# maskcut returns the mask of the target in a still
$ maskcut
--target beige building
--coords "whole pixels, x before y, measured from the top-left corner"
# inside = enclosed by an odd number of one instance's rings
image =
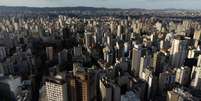
[[[101,95],[102,100],[100,101],[112,101],[112,87],[108,82],[107,80],[102,79],[99,81],[100,85],[99,83]]]
[[[68,91],[69,101],[90,101],[90,96],[89,92],[90,94],[89,90],[90,86],[89,88],[89,75],[87,73],[83,72],[76,72],[75,75],[71,75],[70,72],[67,76],[67,83]]]
[[[176,72],[176,77],[175,81],[180,84],[183,85],[188,85],[190,81],[190,79],[191,69],[189,67],[185,66],[185,67],[178,68]]]
[[[170,62],[173,67],[177,67],[177,68],[183,65],[185,59],[187,55],[187,40],[186,40],[183,38],[179,36],[177,37],[174,39],[173,38],[172,45],[170,51]]]
[[[194,66],[192,70],[191,77],[191,86],[197,89],[201,90],[201,67],[198,67]]]
[[[46,89],[46,93],[47,101],[68,101],[67,98],[67,86],[66,84],[62,79],[58,78],[48,78],[45,83]]]
[[[200,101],[201,99],[200,98],[195,96],[196,95],[191,93],[193,92],[189,92],[187,89],[187,91],[180,88],[175,88],[172,90],[167,92],[167,94],[166,101]]]

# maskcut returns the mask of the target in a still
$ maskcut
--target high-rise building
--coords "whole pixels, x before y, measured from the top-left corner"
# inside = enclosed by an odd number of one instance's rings
[[[168,88],[173,84],[175,83],[176,71],[174,70],[167,70],[165,71],[161,73],[160,72],[159,79],[159,88],[158,86],[159,90],[159,94],[162,94],[160,95],[164,94],[164,93],[167,89]]]
[[[195,31],[194,34],[193,38],[194,40],[194,47],[198,47],[198,45],[200,38],[201,34],[201,30],[197,31]]]
[[[90,89],[89,82],[89,77],[88,73],[82,72],[77,72],[76,70],[74,74],[72,74],[72,73],[68,75],[67,76],[68,89],[69,95],[68,93],[69,99],[71,101],[92,101],[90,100],[89,87]]]
[[[147,84],[147,92],[146,93],[147,97],[145,98],[150,99],[155,96],[156,92],[157,85],[157,81],[156,77],[153,73],[153,70],[150,68],[144,68],[144,71],[143,71],[141,76],[139,77],[146,82],[147,82],[148,86]]]
[[[132,23],[133,31],[133,32],[138,33],[140,33],[141,29],[142,31],[143,23],[138,20]]]
[[[81,56],[82,54],[82,47],[80,46],[72,48],[74,49],[74,56]]]
[[[53,47],[46,47],[46,51],[47,59],[49,60],[53,60]]]
[[[187,52],[187,40],[181,37],[176,37],[172,42],[172,44],[170,52],[170,61],[171,65],[178,68],[182,66],[184,62],[185,58],[186,60]]]
[[[76,79],[76,89],[77,97],[77,101],[89,101],[89,83],[87,75],[85,75],[79,74],[78,77],[79,75],[79,79]]]
[[[150,65],[151,67],[152,61],[151,63],[152,58],[151,55],[146,55],[140,58],[140,60],[139,74],[139,77],[143,76],[142,75],[142,73],[144,69],[149,67]]]
[[[197,66],[201,66],[201,55],[198,56]]]
[[[201,100],[200,97],[197,97],[196,94],[192,94],[192,92],[186,91],[180,88],[175,88],[172,90],[167,92],[167,94],[166,101],[200,101]]]
[[[114,22],[111,22],[110,25],[110,29],[111,33],[113,33],[115,29],[115,25]]]
[[[121,101],[121,90],[119,86],[115,84],[113,84],[112,87],[112,101]]]
[[[6,48],[2,46],[0,46],[0,60],[2,60],[7,56],[6,53]]]
[[[154,69],[154,71],[158,76],[160,72],[161,73],[163,71],[163,67],[166,63],[166,57],[164,53],[162,52],[157,52],[153,54],[153,59],[152,63],[153,61],[152,65]]]
[[[13,61],[14,62],[12,58],[6,58],[6,61],[2,64],[4,69],[4,73],[7,74],[15,74],[15,73],[13,65]]]
[[[124,45],[124,57],[128,57],[129,55],[129,46],[128,42],[125,42]]]
[[[167,101],[181,101],[178,99],[181,99],[179,95],[179,94],[176,93],[172,91],[168,91],[167,96]]]
[[[117,36],[120,37],[122,33],[122,26],[120,25],[118,25],[117,30]]]
[[[192,72],[191,75],[191,86],[194,88],[201,90],[201,67],[199,67],[193,66]]]
[[[47,101],[68,101],[67,98],[67,86],[64,80],[59,76],[58,76],[54,78],[47,78],[46,83],[45,81],[46,91]]]
[[[189,49],[188,52],[188,56],[186,56],[190,59],[194,58],[196,53],[196,49]]]
[[[121,101],[140,101],[140,99],[133,91],[130,91],[126,92],[126,94],[121,96]]]
[[[100,27],[101,26],[96,26],[95,28],[95,32],[94,39],[96,44],[102,44],[102,43],[103,39],[102,41],[103,35],[103,33]]]
[[[0,63],[0,78],[2,75],[3,77],[5,73],[4,70],[2,63]]]
[[[122,57],[124,57],[124,43],[121,41],[118,42],[117,41],[114,49],[115,51],[115,58],[119,58],[118,59]]]
[[[162,23],[158,22],[157,22],[154,27],[159,31],[163,30],[162,29]]]
[[[104,79],[102,79],[99,81],[100,85],[99,83],[100,88],[101,98],[102,100],[100,101],[112,101],[112,88],[108,81]]]
[[[114,57],[112,49],[108,46],[107,45],[104,49],[103,47],[103,57],[105,62],[106,60],[106,62],[111,64],[112,63],[114,62]]]
[[[134,72],[134,75],[139,76],[140,68],[140,63],[141,57],[142,51],[141,53],[142,50],[140,46],[136,46],[138,47],[133,48],[132,53],[132,64],[131,71]]]
[[[97,84],[98,78],[97,74],[98,76],[98,71],[96,69],[92,68],[88,68],[87,72],[89,76],[89,97],[90,101],[97,101],[97,88],[98,82]]]
[[[178,68],[176,72],[176,77],[175,81],[180,84],[183,85],[188,85],[190,83],[190,79],[191,69],[189,67],[185,66],[185,67]]]
[[[68,95],[69,96],[68,99],[70,101],[77,101],[77,97],[76,88],[76,80],[72,73],[68,73],[67,77],[67,81]]]
[[[66,49],[62,50],[62,51],[58,53],[58,62],[60,65],[65,63],[66,61],[67,63],[68,57],[68,51]]]
[[[108,36],[106,38],[106,45],[109,45],[110,47],[111,43],[111,38],[112,37]]]
[[[85,32],[85,46],[88,50],[89,49],[92,47],[93,37],[92,38],[93,34],[89,32]]]
[[[132,88],[135,93],[137,97],[138,96],[140,99],[140,100],[144,100],[142,101],[146,100],[147,90],[147,82],[145,80],[137,79],[133,77],[133,78],[129,80],[129,84],[128,85],[131,90]]]

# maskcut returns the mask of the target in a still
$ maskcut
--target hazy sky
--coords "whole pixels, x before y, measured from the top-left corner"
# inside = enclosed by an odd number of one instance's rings
[[[201,0],[0,0],[0,5],[9,6],[22,6],[41,7],[63,7],[82,6],[99,7],[116,8],[145,8],[152,9],[171,8],[175,8],[194,9],[201,9]]]

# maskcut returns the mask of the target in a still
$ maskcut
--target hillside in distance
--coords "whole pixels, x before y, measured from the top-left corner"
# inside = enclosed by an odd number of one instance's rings
[[[11,6],[13,7],[5,6],[0,6],[0,16],[29,16],[33,15],[37,16],[52,15],[73,15],[78,16],[82,15],[95,16],[106,16],[104,15],[113,16],[129,16],[127,15],[136,16],[146,15],[151,16],[160,16],[165,17],[169,16],[187,17],[200,17],[201,15],[201,11],[197,10],[193,10],[177,9],[147,9],[133,8],[129,9],[111,8],[104,8],[86,7],[39,7],[17,7]]]

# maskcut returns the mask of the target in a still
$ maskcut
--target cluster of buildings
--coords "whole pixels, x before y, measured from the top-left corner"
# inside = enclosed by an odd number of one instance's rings
[[[187,20],[162,20],[152,17],[135,18],[131,17],[122,18],[106,16],[86,18],[69,17],[61,15],[57,17],[20,18],[14,17],[0,18],[0,75],[2,86],[8,85],[15,99],[19,101],[34,101],[38,100],[43,101],[149,101],[153,100],[160,101],[181,101],[185,100],[196,101],[201,101],[201,53],[200,46],[201,26],[200,22],[189,19]],[[7,81],[12,81],[16,83],[14,86]]]

